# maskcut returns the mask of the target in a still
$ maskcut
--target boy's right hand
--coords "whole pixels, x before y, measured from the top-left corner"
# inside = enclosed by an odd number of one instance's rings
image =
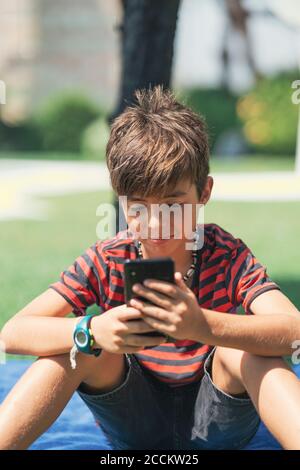
[[[142,333],[157,331],[145,322],[142,318],[142,313],[137,309],[124,304],[111,309],[99,315],[94,316],[91,321],[91,329],[95,339],[95,347],[100,348],[112,353],[133,353],[142,349],[146,346],[156,346],[167,341],[165,335],[155,337],[143,336],[139,334]]]

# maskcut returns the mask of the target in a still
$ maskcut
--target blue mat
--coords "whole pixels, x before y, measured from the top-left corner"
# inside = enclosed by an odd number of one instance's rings
[[[35,450],[39,449],[46,450],[98,450],[100,449],[107,450],[113,449],[101,430],[96,424],[91,413],[79,396],[75,393],[60,416],[52,426],[39,438],[34,443],[29,450]],[[6,363],[8,364],[0,366],[1,381],[0,386],[0,403],[20,377],[32,362],[25,360],[11,360]],[[257,433],[249,444],[245,448],[245,450],[271,449],[276,450],[280,449],[280,445],[267,430],[262,422]],[[300,378],[300,366],[296,366],[295,370]],[[24,397],[24,406],[26,406],[26,397]]]

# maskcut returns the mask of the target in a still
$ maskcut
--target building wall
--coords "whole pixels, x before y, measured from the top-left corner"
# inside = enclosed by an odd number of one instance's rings
[[[0,26],[1,34],[0,57],[0,79],[5,81],[7,88],[7,104],[2,112],[8,121],[17,120],[38,106],[55,92],[76,89],[81,90],[89,95],[100,104],[108,108],[112,107],[116,98],[119,78],[119,38],[116,28],[121,18],[121,10],[118,0],[0,0]]]

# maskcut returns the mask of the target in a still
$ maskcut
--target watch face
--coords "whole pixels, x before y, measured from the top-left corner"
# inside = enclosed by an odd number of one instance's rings
[[[85,331],[83,330],[78,330],[76,333],[75,338],[77,345],[81,347],[85,347],[88,343],[88,337]]]

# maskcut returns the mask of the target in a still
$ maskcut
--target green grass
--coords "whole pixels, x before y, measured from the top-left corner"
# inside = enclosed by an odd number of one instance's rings
[[[282,156],[256,155],[242,156],[238,158],[228,157],[211,157],[211,172],[255,172],[260,171],[264,172],[271,171],[294,171],[295,158],[290,156]]]
[[[48,221],[16,221],[0,223],[1,268],[0,279],[1,290],[0,305],[0,328],[14,314],[48,287],[50,283],[57,280],[61,271],[70,265],[78,255],[97,239],[96,228],[99,219],[96,215],[96,207],[102,202],[112,201],[112,195],[108,192],[97,192],[47,198],[50,208],[50,216]],[[263,203],[217,202],[208,202],[205,211],[205,222],[215,222],[244,241],[264,265],[268,267],[268,274],[280,284],[283,290],[296,305],[300,308],[299,270],[300,262],[300,250],[298,250],[298,235],[300,231],[300,218],[296,216],[300,211],[300,202]]]

